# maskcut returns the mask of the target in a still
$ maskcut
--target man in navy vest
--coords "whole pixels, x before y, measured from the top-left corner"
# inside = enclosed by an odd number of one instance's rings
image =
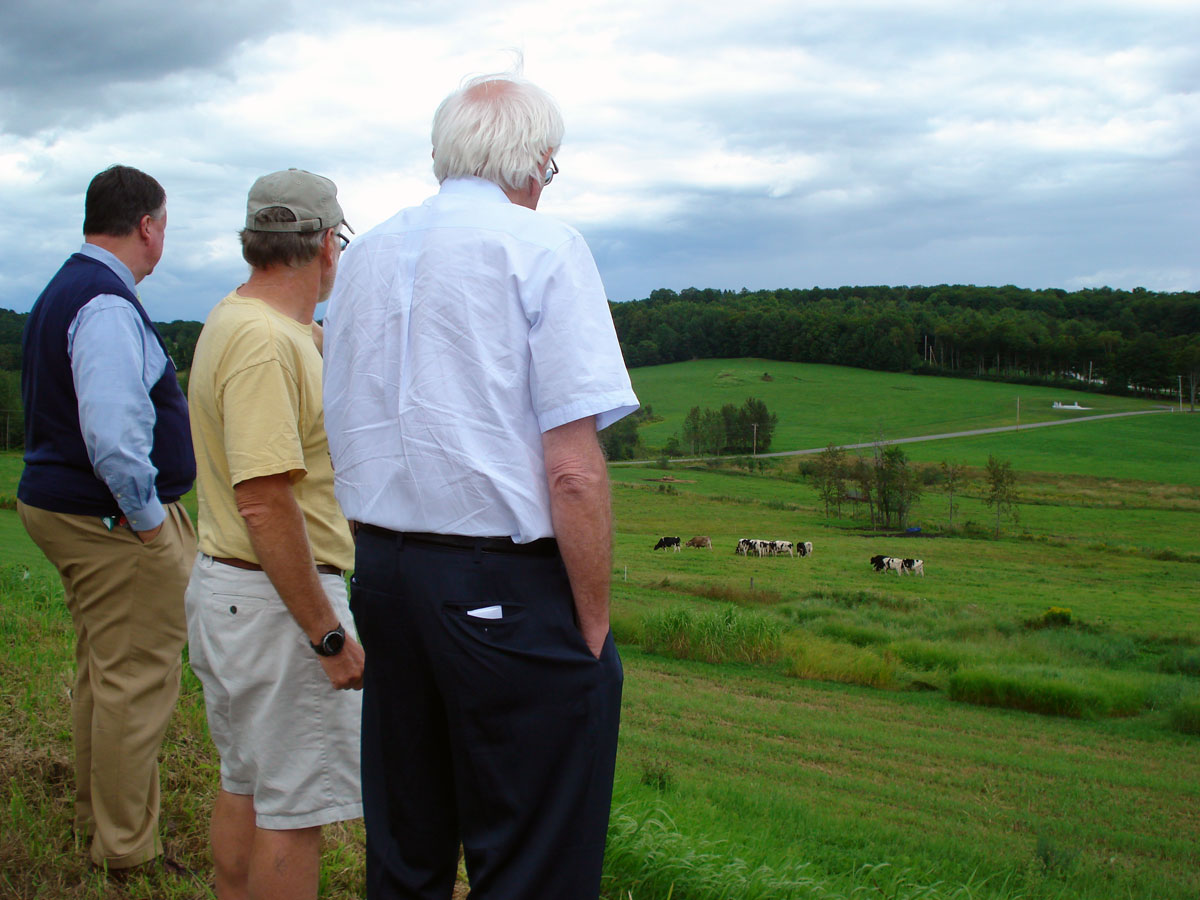
[[[186,628],[183,599],[197,540],[190,519],[178,501],[196,477],[187,406],[164,343],[139,301],[134,286],[152,272],[161,256],[167,219],[165,191],[154,178],[127,166],[114,166],[94,177],[85,195],[84,245],[66,261],[34,304],[23,334],[22,392],[26,421],[24,469],[18,489],[18,510],[26,530],[59,572],[77,637],[73,716],[76,780],[75,829],[89,839],[92,864],[114,872],[153,862],[174,873],[182,868],[165,859],[158,833],[159,798],[158,751],[177,698]]]

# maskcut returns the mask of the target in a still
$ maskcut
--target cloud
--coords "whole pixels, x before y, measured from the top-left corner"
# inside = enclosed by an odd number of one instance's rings
[[[556,94],[567,120],[560,176],[543,196],[542,210],[578,226],[591,243],[613,298],[643,297],[656,287],[971,282],[1065,287],[1101,278],[1142,280],[1145,287],[1169,289],[1200,281],[1192,264],[1200,132],[1200,19],[1185,1],[963,4],[949,0],[744,0],[732,7],[667,0],[583,0],[550,11],[543,3],[467,0],[348,3],[336,9],[310,0],[167,6],[127,0],[102,5],[16,3],[0,39],[0,182],[7,214],[0,228],[0,305],[24,309],[79,239],[83,189],[94,172],[115,161],[136,165],[157,176],[168,190],[171,219],[163,264],[141,289],[151,303],[196,319],[245,275],[236,242],[247,188],[258,174],[294,165],[333,177],[350,221],[361,231],[437,190],[429,166],[429,125],[435,106],[464,76],[508,68],[514,47],[524,51],[527,75]]]

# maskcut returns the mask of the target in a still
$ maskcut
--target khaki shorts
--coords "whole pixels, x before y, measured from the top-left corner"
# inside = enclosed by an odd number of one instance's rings
[[[272,830],[299,829],[363,816],[359,772],[361,692],[335,690],[304,634],[263,572],[230,567],[198,554],[185,597],[190,664],[203,685],[209,729],[220,756],[221,787],[229,793],[253,796],[257,827]],[[342,577],[333,574],[319,576],[334,610],[349,635],[355,633]]]

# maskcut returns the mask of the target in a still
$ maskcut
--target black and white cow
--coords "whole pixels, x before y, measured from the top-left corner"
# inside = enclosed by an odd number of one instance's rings
[[[813,546],[812,542],[806,541],[795,541],[795,548],[798,557],[805,557],[811,555],[813,552]]]
[[[899,577],[903,567],[903,559],[879,555],[871,558],[870,562],[876,572],[885,572],[889,570],[895,571]]]
[[[901,566],[900,574],[924,575],[923,566],[923,561],[919,559],[906,558],[901,561]]]
[[[681,546],[681,540],[679,536],[672,537],[664,536],[658,541],[652,550],[667,549],[671,549],[675,552],[680,552]]]
[[[794,544],[790,541],[769,541],[771,555],[782,555],[785,553],[790,556],[794,556]]]

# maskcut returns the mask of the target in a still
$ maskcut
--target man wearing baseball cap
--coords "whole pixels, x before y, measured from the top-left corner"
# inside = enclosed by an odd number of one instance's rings
[[[185,599],[191,664],[203,685],[210,731],[219,752],[221,785],[212,815],[211,836],[218,898],[317,898],[321,825],[362,816],[359,770],[360,694],[364,655],[354,632],[343,575],[353,563],[354,549],[349,528],[336,503],[322,408],[322,364],[313,317],[315,306],[329,295],[348,230],[333,181],[291,168],[258,178],[250,190],[241,252],[251,268],[250,277],[210,312],[197,344],[189,384],[193,444],[198,458],[199,550]]]

